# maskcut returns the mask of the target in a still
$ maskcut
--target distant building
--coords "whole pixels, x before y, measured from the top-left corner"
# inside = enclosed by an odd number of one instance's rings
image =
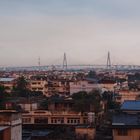
[[[81,81],[76,81],[70,82],[70,95],[71,95],[78,92],[83,91],[89,92],[93,90],[98,88],[98,84],[97,83],[86,80],[79,80]]]
[[[29,87],[31,91],[40,92],[42,92],[45,96],[48,92],[48,86],[47,77],[41,76],[35,76],[31,77],[31,79],[29,80],[30,86]]]
[[[134,100],[134,101],[140,96],[140,92],[136,91],[125,90],[121,90],[121,92],[120,90],[116,96],[116,102],[121,103],[123,103],[124,101],[131,100],[129,101]]]

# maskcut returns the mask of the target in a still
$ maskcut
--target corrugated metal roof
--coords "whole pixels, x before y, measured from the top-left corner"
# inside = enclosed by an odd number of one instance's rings
[[[139,115],[133,114],[126,114],[120,113],[122,114],[116,114],[113,116],[112,125],[115,126],[140,126],[140,120]]]
[[[124,101],[124,102],[121,107],[121,110],[139,110],[140,112],[140,101]]]

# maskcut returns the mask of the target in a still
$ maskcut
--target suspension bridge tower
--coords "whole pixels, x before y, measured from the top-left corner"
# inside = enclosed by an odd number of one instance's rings
[[[39,56],[38,61],[38,67],[40,72],[41,70],[41,62],[39,61],[41,61]]]
[[[63,70],[67,70],[67,60],[66,53],[64,53],[63,62]]]
[[[108,52],[107,59],[107,66],[106,64],[107,69],[111,69],[111,61],[110,52]]]

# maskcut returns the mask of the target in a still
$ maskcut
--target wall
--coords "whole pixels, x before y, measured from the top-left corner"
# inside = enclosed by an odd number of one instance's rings
[[[115,129],[113,131],[113,140],[140,140],[140,129],[128,129],[128,135],[126,136],[122,136],[118,135],[118,131],[119,130]]]
[[[95,137],[95,132],[96,134],[95,128],[91,128],[81,127],[82,128],[78,127],[75,129],[76,135],[76,139],[80,139],[81,137],[81,139],[85,137],[86,136],[87,136],[87,140],[93,140]]]
[[[16,125],[11,128],[11,140],[22,140],[22,127],[19,123],[19,125]]]

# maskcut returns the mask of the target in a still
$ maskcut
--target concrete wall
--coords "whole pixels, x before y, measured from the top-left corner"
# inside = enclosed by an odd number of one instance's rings
[[[17,126],[13,126],[11,129],[11,140],[22,140],[22,126],[20,125],[15,125]]]

